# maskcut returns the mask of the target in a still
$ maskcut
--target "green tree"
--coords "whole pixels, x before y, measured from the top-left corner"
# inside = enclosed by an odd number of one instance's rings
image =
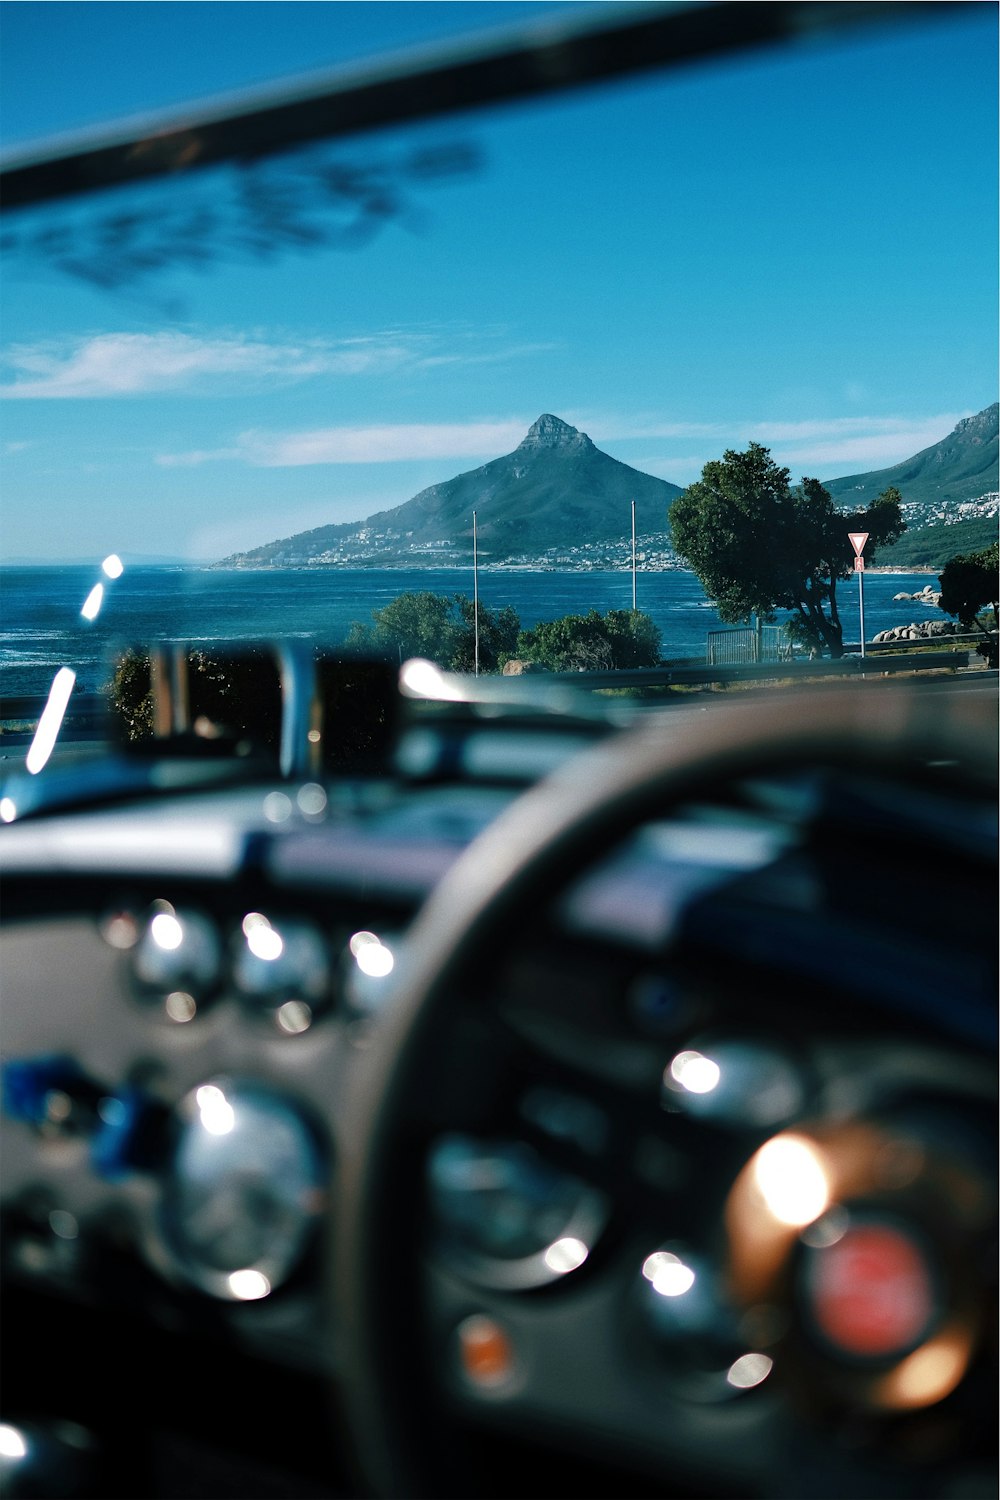
[[[896,541],[905,529],[899,490],[889,487],[864,511],[845,515],[837,511],[829,493],[816,479],[806,478],[792,488],[788,469],[776,465],[765,446],[752,442],[745,453],[732,450],[705,465],[701,476],[672,505],[669,518],[676,550],[689,564],[716,604],[721,620],[734,624],[747,621],[754,614],[772,621],[778,608],[793,611],[792,631],[806,643],[840,657],[844,644],[836,591],[837,581],[851,575],[854,555],[848,533],[868,531],[867,559],[879,545]]]
[[[638,668],[658,665],[662,655],[662,634],[649,615],[639,610],[609,610],[605,616],[605,623],[612,651],[612,664],[615,669]]]
[[[515,652],[521,623],[516,611],[509,605],[497,610],[491,610],[480,602],[478,606],[479,636],[478,662],[480,671],[493,672]],[[475,606],[473,601],[462,595],[456,595],[455,600],[461,622],[456,634],[450,665],[454,671],[473,672],[476,662],[475,639]]]
[[[939,578],[941,589],[939,607],[945,612],[956,617],[965,629],[984,628],[978,616],[989,605],[993,611],[993,628],[996,628],[998,600],[1000,594],[1000,543],[996,543],[980,552],[956,556],[947,563]]]
[[[349,648],[401,661],[411,657],[425,657],[450,670],[473,671],[475,663],[475,605],[462,594],[449,596],[426,592],[411,591],[402,594],[385,606],[372,612],[373,625],[369,626],[354,622],[345,642]],[[481,671],[496,671],[501,655],[512,653],[516,645],[519,627],[518,615],[510,606],[494,611],[480,603],[478,607],[479,627],[479,663]]]
[[[111,712],[120,722],[122,737],[128,741],[136,741],[151,738],[153,733],[153,701],[149,655],[129,647],[117,660],[108,689],[108,699]]]
[[[655,665],[660,659],[661,647],[660,632],[650,617],[639,611],[611,610],[604,617],[592,609],[586,616],[568,615],[552,621],[542,622],[520,633],[517,639],[517,656],[555,671],[603,670]]]
[[[985,633],[997,630],[1000,593],[1000,543],[995,542],[981,552],[956,556],[947,563],[939,578],[941,589],[939,606],[943,611],[956,617],[965,630],[977,628]],[[990,666],[995,666],[997,659],[997,642],[994,638],[981,644],[977,649]],[[982,619],[981,614],[989,606],[992,611],[992,621]]]

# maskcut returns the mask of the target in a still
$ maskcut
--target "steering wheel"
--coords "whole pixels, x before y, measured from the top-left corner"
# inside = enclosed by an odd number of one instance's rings
[[[477,1094],[489,1090],[487,1056],[500,1035],[491,983],[537,915],[638,829],[753,778],[802,775],[820,768],[851,782],[874,777],[899,788],[958,788],[983,802],[996,782],[995,705],[985,696],[950,691],[946,715],[936,693],[867,683],[811,696],[778,694],[687,715],[679,726],[662,718],[587,750],[520,798],[460,857],[436,889],[412,929],[395,997],[357,1051],[347,1112],[352,1128],[337,1165],[331,1292],[344,1344],[347,1408],[364,1469],[377,1494],[389,1496],[495,1493],[483,1460],[463,1452],[449,1421],[443,1370],[450,1356],[428,1318],[427,1144],[458,1106],[475,1115]],[[871,1178],[888,1138],[880,1126],[833,1107],[802,1129],[839,1175],[839,1197],[858,1199],[868,1249],[883,1258],[879,1273],[902,1278],[905,1295],[936,1304],[937,1326],[964,1348],[963,1374],[976,1357],[968,1298],[981,1270],[967,1264],[971,1251],[942,1250],[952,1292],[927,1288],[934,1277],[899,1226],[909,1199],[897,1193],[884,1214]],[[895,1494],[899,1471],[908,1474],[906,1494],[936,1494],[943,1461],[932,1457],[926,1478],[917,1444],[888,1479],[871,1463],[839,1468],[825,1440],[832,1413],[853,1405],[847,1424],[905,1426],[907,1401],[883,1399],[889,1365],[902,1368],[900,1353],[929,1346],[924,1326],[900,1331],[891,1362],[865,1343],[866,1333],[830,1352],[808,1402],[816,1443],[808,1464],[814,1494]],[[992,1210],[954,1207],[962,1192],[982,1197],[982,1172],[967,1161],[934,1164],[934,1124],[923,1127],[927,1149],[914,1192],[932,1197],[942,1218],[965,1215],[963,1236],[981,1241]],[[736,1251],[757,1233],[748,1220],[737,1235],[733,1215],[739,1215],[754,1143],[740,1147],[720,1178],[730,1186],[711,1210]],[[802,1342],[792,1339],[779,1415],[767,1442],[797,1443],[795,1399],[810,1382]],[[670,1412],[679,1437],[657,1447],[647,1467],[666,1494],[692,1456],[685,1446],[682,1402]],[[740,1480],[738,1458],[721,1493],[801,1494],[802,1477],[775,1479],[782,1466]],[[600,1332],[588,1326],[586,1292],[576,1315],[551,1324],[566,1346],[563,1368],[569,1371]],[[788,1256],[804,1251],[786,1225],[768,1298],[789,1313]],[[697,1445],[715,1447],[721,1475],[734,1460],[703,1413],[693,1412]],[[891,1018],[878,1035],[902,1054],[906,1025]],[[880,831],[857,829],[857,860],[878,846]],[[539,1077],[559,1068],[548,1042],[535,1056]],[[735,1253],[727,1265],[728,1283],[756,1274]],[[555,1301],[545,1287],[519,1293],[539,1309]],[[552,1478],[525,1477],[523,1493],[540,1494]],[[568,1441],[587,1441],[590,1420],[584,1416]],[[750,959],[741,1000],[754,993],[755,973]],[[481,1022],[477,1040],[458,1040],[461,1028]],[[739,1448],[742,1429],[736,1421],[728,1446]],[[967,1047],[969,1077],[982,1065]],[[511,1294],[501,1291],[486,1300],[491,1309]]]

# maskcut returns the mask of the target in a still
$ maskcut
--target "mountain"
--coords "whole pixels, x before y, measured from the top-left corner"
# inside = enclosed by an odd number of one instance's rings
[[[626,566],[631,500],[636,502],[636,532],[643,538],[648,567],[677,565],[669,543],[668,509],[681,488],[626,466],[598,449],[587,435],[550,413],[539,417],[514,452],[424,490],[401,505],[358,522],[319,527],[225,559],[219,567],[256,567],[322,564],[386,567],[471,562],[473,510],[476,514],[480,560],[489,563],[557,561],[564,566]],[[879,549],[879,564],[940,567],[957,553],[979,550],[996,537],[999,405],[962,420],[946,438],[891,468],[823,482],[842,511],[860,509],[891,485],[901,490],[908,532],[895,547]]]
[[[629,501],[636,501],[637,531],[654,532],[667,530],[667,507],[682,490],[676,486],[633,469],[597,449],[589,437],[555,416],[544,414],[534,423],[516,450],[479,468],[429,488],[396,509],[371,517],[368,524],[377,529],[394,528],[413,535],[414,542],[466,539],[471,545],[471,511],[476,508],[479,546],[495,557],[542,551],[582,540],[593,542],[619,538],[630,528]]]
[[[908,524],[912,527],[928,525],[953,519],[948,513],[949,508],[998,491],[998,433],[1000,429],[1000,405],[995,403],[976,415],[960,421],[948,436],[899,464],[880,471],[824,481],[825,487],[842,506],[861,509],[889,486],[897,486],[903,497]]]
[[[480,557],[488,562],[538,557],[547,550],[623,540],[631,533],[630,503],[635,500],[637,532],[644,535],[668,533],[667,508],[681,491],[678,486],[635,470],[598,449],[588,436],[554,415],[542,414],[513,452],[424,490],[397,507],[370,516],[363,522],[317,528],[225,560],[228,566],[259,566],[287,562],[365,560],[355,551],[359,547],[375,553],[378,564],[438,561],[471,557],[473,512],[477,512],[477,534]]]
[[[908,529],[898,543],[878,550],[877,561],[880,566],[942,568],[953,556],[983,550],[997,539],[997,514],[999,507],[998,447],[1000,443],[1000,406],[996,403],[973,416],[962,420],[944,439],[889,469],[824,482],[827,489],[842,508],[861,508],[889,486],[897,486],[903,497],[902,510]]]

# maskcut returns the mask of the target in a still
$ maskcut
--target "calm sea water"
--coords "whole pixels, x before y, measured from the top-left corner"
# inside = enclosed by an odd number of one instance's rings
[[[170,638],[199,642],[295,635],[335,644],[343,640],[354,620],[371,624],[371,613],[407,590],[472,594],[472,579],[468,570],[314,570],[218,571],[194,568],[132,568],[106,588],[105,605],[95,623],[83,621],[80,611],[99,570],[82,567],[5,568],[0,571],[0,691],[6,694],[46,693],[57,666],[73,666],[82,690],[95,690],[107,679],[110,654],[120,644]],[[571,613],[631,608],[631,574],[627,572],[574,573],[515,571],[480,573],[480,599],[488,607],[514,606],[524,627]],[[637,606],[651,615],[662,633],[664,658],[704,660],[707,632],[721,624],[695,576],[686,571],[638,574]],[[914,592],[937,579],[924,574],[866,574],[865,587],[866,639],[883,629],[927,617],[927,606],[893,601],[895,592]],[[857,588],[851,579],[842,586],[841,609],[847,639],[858,638]]]

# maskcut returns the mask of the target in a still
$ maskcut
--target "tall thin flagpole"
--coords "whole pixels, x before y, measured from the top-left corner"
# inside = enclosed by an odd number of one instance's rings
[[[478,556],[477,533],[477,512],[473,510],[473,543],[474,577],[474,628],[475,650],[475,675],[479,676],[479,626],[478,603]]]
[[[635,509],[635,501],[632,499],[631,506],[632,557],[632,611],[635,612],[637,607],[636,576],[636,532]]]

